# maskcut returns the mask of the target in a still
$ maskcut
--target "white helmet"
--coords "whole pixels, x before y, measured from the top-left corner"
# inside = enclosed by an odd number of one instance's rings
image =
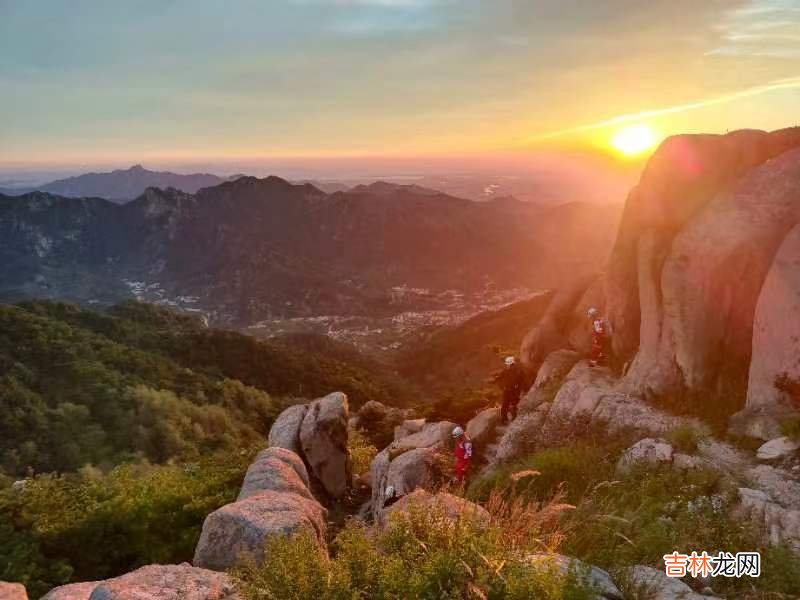
[[[510,366],[514,364],[515,362],[515,360],[514,356],[509,356],[504,359],[504,361],[506,366]]]
[[[464,430],[460,426],[456,426],[452,431],[452,437],[455,438],[459,438],[464,435]]]
[[[599,315],[599,311],[596,307],[592,307],[588,309],[587,314],[589,318],[593,318]]]
[[[385,488],[385,496],[386,500],[394,498],[395,494],[395,488],[390,485]]]

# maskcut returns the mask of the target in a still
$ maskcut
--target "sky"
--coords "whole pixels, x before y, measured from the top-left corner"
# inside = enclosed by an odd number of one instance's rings
[[[461,156],[528,158],[587,153],[622,160],[611,141],[624,126],[644,124],[658,138],[682,132],[721,132],[741,128],[775,129],[800,123],[800,0],[128,0],[120,3],[103,0],[0,0],[0,167],[91,165],[222,163],[264,158],[295,160],[456,159]]]

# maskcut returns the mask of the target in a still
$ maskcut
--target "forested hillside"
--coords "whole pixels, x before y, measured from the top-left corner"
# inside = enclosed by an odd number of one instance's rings
[[[0,306],[0,468],[9,475],[22,476],[28,472],[71,471],[88,464],[108,466],[140,457],[158,463],[174,458],[192,458],[211,451],[238,448],[263,439],[275,415],[294,397],[313,397],[333,388],[346,391],[356,406],[370,399],[395,402],[403,400],[403,388],[371,369],[369,364],[355,365],[339,360],[330,346],[324,354],[294,347],[290,341],[276,344],[261,342],[240,334],[206,329],[197,320],[136,302],[120,305],[105,314],[82,309],[68,304],[37,303]]]

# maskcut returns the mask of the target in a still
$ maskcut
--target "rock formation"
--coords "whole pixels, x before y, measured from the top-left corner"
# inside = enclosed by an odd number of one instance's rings
[[[23,584],[0,582],[0,600],[28,600],[27,592]]]
[[[341,499],[348,491],[352,478],[349,451],[347,447],[349,414],[347,396],[340,391],[309,403],[299,431],[300,444],[304,459],[309,465],[314,476],[321,484],[328,495],[334,499]]]
[[[446,447],[450,443],[452,430],[455,426],[453,422],[444,421],[436,423],[427,423],[418,432],[400,438],[378,453],[371,465],[372,495],[371,503],[373,517],[377,520],[384,505],[386,488],[390,485],[399,484],[401,491],[396,494],[410,493],[414,489],[409,486],[426,486],[436,482],[435,463],[435,453]],[[404,459],[403,455],[414,452]],[[399,460],[398,464],[392,469],[393,464]]]
[[[213,512],[206,518],[193,562],[196,566],[217,570],[224,570],[240,564],[249,559],[259,563],[263,561],[266,543],[272,536],[288,536],[304,531],[310,531],[323,546],[325,542],[326,524],[326,512],[317,501],[289,492],[265,491],[225,506]]]
[[[226,574],[182,564],[180,565],[154,565],[146,566],[127,574],[107,581],[71,584],[54,589],[44,596],[42,600],[241,600],[230,577]]]

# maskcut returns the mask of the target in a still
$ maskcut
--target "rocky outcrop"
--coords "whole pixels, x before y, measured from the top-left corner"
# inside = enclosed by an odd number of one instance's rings
[[[643,565],[637,565],[626,570],[625,574],[630,586],[638,591],[649,600],[720,600],[712,596],[700,594],[694,591],[687,585],[680,580],[667,576],[663,570],[659,570]]]
[[[329,496],[334,499],[340,499],[344,497],[350,486],[352,478],[350,456],[347,445],[348,439],[348,424],[349,414],[347,396],[340,392],[336,392],[310,403],[301,425],[299,435],[303,456],[311,471]]]
[[[419,489],[399,499],[396,503],[382,510],[378,518],[378,523],[385,527],[390,521],[393,514],[404,513],[415,510],[419,510],[429,514],[434,514],[454,523],[462,519],[467,519],[480,524],[488,524],[491,519],[490,514],[482,507],[463,498],[444,492],[433,494],[425,490]]]
[[[88,600],[94,590],[100,582],[93,582],[75,583],[58,587],[47,593],[41,600]]]
[[[23,585],[16,583],[12,583],[0,582],[0,600],[28,600],[27,592]]]
[[[319,503],[304,496],[287,492],[265,491],[225,506],[213,512],[205,520],[195,553],[193,562],[196,566],[217,570],[225,570],[251,559],[258,563],[263,562],[266,542],[273,536],[289,536],[302,531],[310,531],[323,546],[325,542],[326,526],[326,512]]]
[[[286,492],[296,494],[314,501],[314,498],[309,489],[309,477],[305,466],[299,456],[285,448],[273,447],[262,451],[248,469],[238,499],[242,500],[265,491]]]
[[[325,543],[327,512],[312,494],[309,487],[310,479],[305,465],[299,456],[289,450],[279,447],[270,447],[260,453],[248,469],[237,501],[224,506],[210,514],[204,522],[200,538],[195,550],[194,566],[217,570],[223,570],[236,566],[249,559],[259,562],[263,561],[267,542],[271,537],[292,535],[302,531],[309,531],[323,547]]]
[[[720,195],[737,186],[740,179],[760,165],[800,144],[800,129],[796,128],[769,133],[758,131],[739,131],[724,135],[682,135],[667,139],[649,161],[638,184],[629,195],[616,242],[606,272],[606,313],[613,331],[612,341],[614,353],[620,362],[629,362],[642,346],[648,353],[657,351],[661,340],[663,293],[662,270],[676,236]],[[701,289],[701,295],[711,290]],[[666,300],[668,305],[676,300]]]
[[[787,414],[800,412],[800,226],[795,226],[782,243],[769,270],[756,306],[753,328],[752,351],[747,392],[746,409],[748,413],[770,413],[774,421],[773,433],[779,420]]]
[[[308,409],[308,405],[293,405],[284,410],[277,418],[271,427],[268,438],[268,444],[272,447],[279,447],[287,449],[297,454],[301,453],[299,435],[301,425]]]
[[[87,600],[239,600],[240,598],[232,581],[227,574],[211,571],[184,564],[180,565],[155,565],[147,566],[117,578],[98,583]]]
[[[628,374],[628,380],[646,396],[659,398],[668,394],[699,395],[698,401],[720,398],[730,405],[730,409],[741,408],[747,384],[746,377],[751,354],[753,323],[756,303],[768,270],[781,243],[793,225],[800,221],[800,150],[792,150],[747,173],[732,189],[714,198],[679,231],[666,248],[640,243],[640,258],[652,268],[662,261],[654,256],[663,256],[663,266],[649,276],[656,278],[651,287],[640,285],[642,304],[642,333],[639,350]]]
[[[557,554],[535,554],[527,557],[527,563],[534,569],[543,573],[555,575],[564,578],[572,578],[594,593],[593,600],[623,600],[624,597],[614,582],[609,573],[597,567],[589,565],[577,559]]]

